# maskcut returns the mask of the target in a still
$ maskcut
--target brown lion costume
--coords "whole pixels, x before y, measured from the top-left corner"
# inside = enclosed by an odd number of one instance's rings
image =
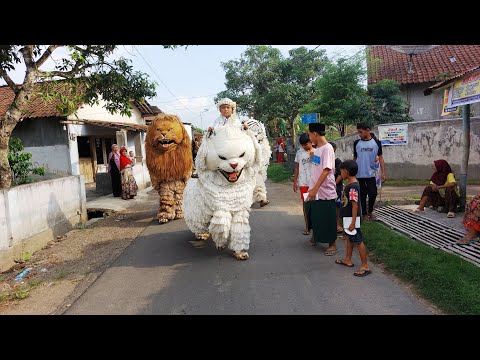
[[[160,196],[160,204],[157,216],[160,223],[165,223],[170,220],[183,218],[182,204],[184,188],[192,173],[192,154],[191,141],[183,125],[177,116],[163,113],[156,117],[148,128],[145,142],[146,156],[146,162],[150,175],[153,187],[157,190]]]

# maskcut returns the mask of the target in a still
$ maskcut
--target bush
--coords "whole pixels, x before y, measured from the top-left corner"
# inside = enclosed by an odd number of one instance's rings
[[[13,185],[17,185],[24,184],[32,182],[32,180],[29,176],[30,174],[45,176],[45,169],[42,167],[34,167],[31,161],[32,155],[31,153],[23,152],[24,148],[22,144],[20,139],[16,138],[11,138],[9,142],[9,148],[8,159],[12,172],[13,182],[12,180]]]

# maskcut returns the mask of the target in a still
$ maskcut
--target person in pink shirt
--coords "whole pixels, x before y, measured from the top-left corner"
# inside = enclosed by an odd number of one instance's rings
[[[323,255],[332,256],[336,254],[337,223],[336,216],[336,206],[335,201],[337,197],[335,175],[335,155],[333,147],[328,142],[325,136],[325,125],[318,123],[309,123],[309,137],[313,144],[317,145],[314,151],[311,161],[311,179],[306,203],[305,204],[309,229],[313,229],[313,233],[310,243],[313,247],[318,243],[328,243],[328,246]]]

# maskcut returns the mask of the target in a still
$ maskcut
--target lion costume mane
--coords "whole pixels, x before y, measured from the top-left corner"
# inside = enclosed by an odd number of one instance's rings
[[[146,163],[151,177],[152,185],[158,192],[160,197],[160,203],[157,216],[160,223],[165,223],[170,220],[183,218],[182,203],[184,190],[186,182],[190,177],[192,173],[192,166],[193,162],[192,155],[191,141],[183,125],[177,116],[163,113],[156,116],[148,128],[145,141],[146,159]]]
[[[237,259],[243,260],[248,259],[248,252],[250,240],[250,234],[249,215],[253,193],[256,181],[256,175],[262,163],[261,158],[261,151],[255,136],[250,130],[244,131],[233,125],[233,120],[218,128],[210,136],[205,135],[196,157],[195,163],[199,179],[189,179],[186,186],[183,206],[186,224],[198,239],[206,239],[211,236],[218,249],[230,248]]]

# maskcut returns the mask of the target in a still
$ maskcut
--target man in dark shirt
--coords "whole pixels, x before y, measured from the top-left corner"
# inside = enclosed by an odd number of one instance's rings
[[[365,123],[359,123],[357,126],[357,131],[360,137],[361,138],[354,142],[354,159],[358,165],[358,172],[357,176],[360,186],[361,204],[363,216],[366,221],[374,219],[372,214],[377,194],[376,180],[375,175],[375,166],[376,158],[378,155],[382,173],[382,183],[386,181],[385,165],[382,152],[382,146],[379,140],[372,136],[370,126]],[[368,212],[367,209],[367,195],[369,200],[368,203]]]

